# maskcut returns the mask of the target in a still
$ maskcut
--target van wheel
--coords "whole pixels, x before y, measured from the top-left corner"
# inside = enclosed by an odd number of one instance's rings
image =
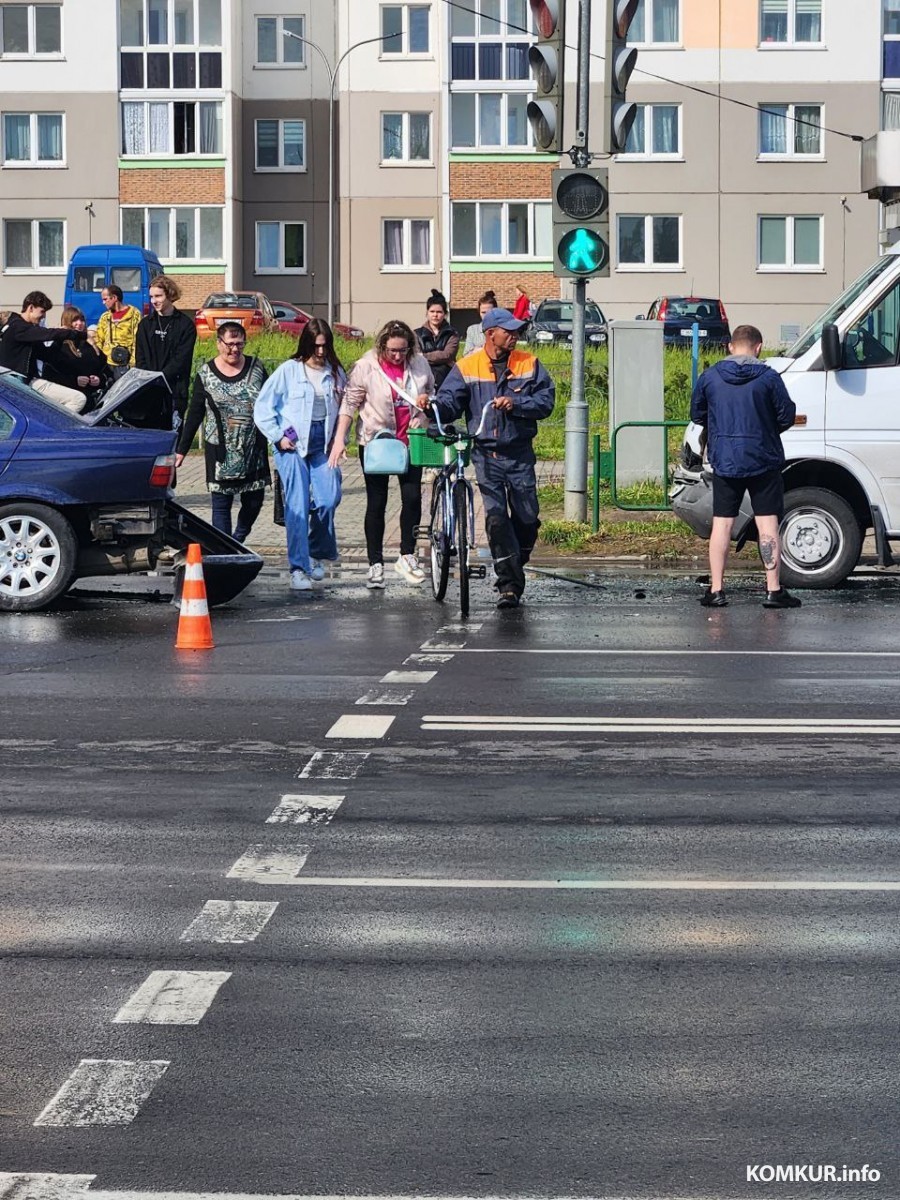
[[[0,611],[21,612],[35,611],[46,607],[67,590],[75,573],[78,549],[75,534],[68,520],[57,510],[40,504],[12,502],[0,505]]]
[[[781,523],[782,557],[781,579],[784,585],[812,589],[823,589],[836,586],[849,576],[858,562],[862,546],[863,532],[856,516],[849,504],[835,492],[819,488],[798,488],[787,493],[785,499],[785,514]]]

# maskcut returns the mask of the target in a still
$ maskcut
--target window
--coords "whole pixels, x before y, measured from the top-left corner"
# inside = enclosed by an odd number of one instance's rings
[[[457,91],[451,94],[451,142],[454,149],[481,148],[530,148],[533,144],[526,109],[531,94],[524,92],[486,93]]]
[[[61,54],[61,4],[5,4],[0,7],[0,53],[4,56],[52,56]]]
[[[760,0],[760,45],[773,45],[822,44],[822,0]]]
[[[306,273],[306,225],[302,222],[265,221],[256,223],[256,273],[286,273],[301,274]]]
[[[305,17],[298,16],[261,16],[256,18],[256,62],[258,66],[272,66],[295,67],[305,65],[305,43],[299,39],[305,37]]]
[[[306,171],[306,124],[304,120],[284,119],[264,119],[255,121],[255,170],[260,171]]]
[[[65,242],[65,222],[61,220],[5,220],[4,225],[4,261],[6,270],[28,272],[48,271],[53,272],[64,270],[66,261]]]
[[[636,116],[623,153],[629,156],[645,158],[679,158],[681,154],[681,105],[675,104],[637,105]]]
[[[619,215],[618,220],[618,269],[679,269],[681,265],[681,217],[676,215]]]
[[[222,39],[221,0],[119,0],[121,51],[120,58],[121,89],[220,89],[222,85]]]
[[[452,203],[452,232],[451,255],[455,258],[486,258],[490,259],[525,258],[552,259],[552,207],[550,203],[529,201],[479,202],[472,201]]]
[[[759,157],[822,157],[822,136],[821,132],[822,106],[817,104],[767,104],[760,106],[759,123]]]
[[[882,74],[884,79],[900,79],[900,0],[884,0],[883,13],[883,67]]]
[[[64,166],[64,130],[63,115],[58,113],[3,113],[3,162],[5,166]]]
[[[431,114],[427,112],[391,112],[382,114],[382,163],[431,163]]]
[[[382,220],[382,269],[386,271],[432,271],[432,223],[430,219],[407,218]]]
[[[219,155],[223,154],[222,104],[218,102],[202,102],[128,101],[122,103],[122,155],[127,156],[168,155]]]
[[[430,51],[430,5],[404,4],[383,5],[381,11],[381,54],[385,56],[406,55],[428,55]]]
[[[823,251],[822,243],[823,221],[821,216],[780,216],[760,215],[759,220],[759,270],[785,270],[798,271],[822,269]]]
[[[680,0],[641,0],[629,30],[628,37],[629,44],[665,45],[680,44]]]
[[[882,97],[882,119],[881,126],[882,130],[900,130],[900,92],[883,92]]]
[[[123,243],[143,246],[153,251],[164,261],[221,261],[223,257],[223,209],[219,207],[122,207],[121,212],[121,235]]]
[[[471,0],[467,5],[451,8],[451,78],[454,82],[477,81],[532,81],[527,52],[533,38],[526,0]]]
[[[845,369],[856,369],[864,367],[893,366],[897,363],[898,351],[898,334],[900,330],[900,285],[895,285],[878,303],[848,329],[843,341],[843,365]]]

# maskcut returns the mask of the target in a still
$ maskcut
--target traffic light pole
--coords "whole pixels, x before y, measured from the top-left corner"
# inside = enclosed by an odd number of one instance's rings
[[[574,309],[573,313],[571,390],[565,418],[565,518],[583,523],[587,516],[588,412],[585,390],[585,326],[586,280],[578,277],[574,284]],[[579,0],[578,60],[575,144],[571,155],[574,167],[588,167],[591,161],[588,149],[590,73],[591,0]]]

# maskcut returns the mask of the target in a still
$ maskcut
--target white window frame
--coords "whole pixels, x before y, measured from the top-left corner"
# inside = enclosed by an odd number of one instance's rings
[[[677,102],[638,103],[638,109],[645,109],[645,130],[644,149],[640,151],[620,151],[615,158],[631,162],[642,161],[684,161],[683,142],[683,103]],[[677,108],[677,151],[670,153],[653,153],[652,148],[652,129],[653,111],[657,108],[672,108]]]
[[[193,0],[193,16],[194,40],[190,42],[181,42],[174,40],[175,22],[174,0],[167,0],[167,27],[169,35],[165,43],[149,43],[149,21],[148,0],[142,0],[142,43],[138,46],[131,45],[127,46],[119,44],[118,49],[122,51],[136,51],[141,49],[159,52],[175,48],[180,50],[193,49],[222,49],[222,37],[218,44],[200,43],[199,38],[200,25],[199,14],[199,0]],[[226,14],[221,10],[224,5],[220,4],[220,31]],[[115,0],[117,17],[119,12],[119,0]]]
[[[652,37],[654,11],[653,6],[657,0],[644,0],[644,29],[645,37],[643,41],[629,40],[628,44],[638,47],[672,49],[681,49],[683,44],[683,17],[682,0],[678,0],[678,25],[677,38],[672,41],[655,42]]]
[[[534,134],[529,122],[527,126],[525,143],[511,143],[504,141],[498,144],[477,141],[474,146],[458,146],[453,140],[453,97],[460,95],[475,95],[475,127],[476,139],[480,137],[482,96],[498,94],[501,98],[501,130],[506,131],[508,127],[508,108],[510,96],[524,97],[527,104],[533,97],[532,85],[527,85],[528,90],[520,89],[512,85],[500,91],[489,87],[479,86],[478,81],[466,81],[461,85],[454,85],[451,92],[450,109],[450,126],[451,150],[460,153],[468,153],[500,151],[509,151],[517,153],[528,153],[535,149]]]
[[[197,99],[170,100],[162,99],[144,99],[142,95],[135,97],[134,93],[128,92],[120,103],[120,120],[124,123],[123,104],[142,104],[144,108],[144,117],[145,141],[149,148],[149,104],[166,104],[169,109],[168,132],[168,149],[164,151],[148,149],[138,154],[127,153],[122,147],[123,139],[120,139],[120,157],[130,160],[165,158],[170,157],[176,161],[193,158],[219,160],[225,156],[224,104],[222,100],[209,98],[210,92],[201,92]],[[174,146],[174,118],[173,107],[175,103],[195,104],[219,104],[221,112],[220,122],[222,133],[222,148],[217,151],[208,152],[197,149],[183,154],[176,153]],[[195,130],[199,130],[199,109],[195,117]],[[199,134],[196,141],[199,145]]]
[[[21,276],[42,275],[65,275],[68,261],[67,238],[67,221],[63,218],[33,218],[12,216],[3,219],[3,270],[5,274]],[[63,240],[62,259],[60,266],[34,266],[26,268],[7,266],[7,224],[30,222],[32,241],[32,263],[37,262],[39,254],[39,227],[42,222],[58,223],[62,225]]]
[[[308,226],[306,221],[294,221],[266,220],[257,220],[254,227],[255,274],[264,276],[275,275],[305,275],[309,273],[309,257]],[[261,225],[279,225],[279,254],[280,264],[277,268],[261,266],[259,260],[259,229]],[[284,241],[285,227],[291,225],[299,225],[303,231],[303,253],[304,263],[302,267],[284,267]]]
[[[542,262],[552,260],[552,238],[547,256],[538,256],[536,248],[536,210],[539,206],[552,211],[552,204],[550,200],[523,199],[499,200],[483,198],[476,200],[461,200],[451,202],[450,222],[451,262],[496,262],[504,259],[513,262],[524,262],[536,260]],[[475,231],[476,253],[472,255],[456,254],[452,244],[453,232],[453,207],[455,203],[474,204],[476,209],[476,224]],[[499,252],[482,254],[478,249],[481,243],[482,223],[482,209],[484,205],[501,206],[501,248]],[[510,205],[526,205],[528,210],[527,250],[523,253],[513,255],[508,248],[508,233],[509,223],[508,210]]]
[[[825,160],[824,139],[824,106],[822,102],[811,101],[809,102],[777,103],[760,103],[757,126],[758,138],[758,147],[757,160],[761,162],[795,161],[800,162],[820,162]],[[773,110],[777,108],[786,108],[785,118],[788,128],[788,140],[790,148],[784,152],[765,152],[762,147],[762,110]],[[794,149],[796,133],[796,107],[819,107],[819,150],[815,153],[804,153]]]
[[[307,160],[307,123],[305,118],[281,118],[269,117],[254,119],[254,173],[306,173],[308,169]],[[274,167],[264,167],[259,165],[258,144],[258,126],[261,121],[274,121],[278,121],[278,165]],[[302,140],[303,160],[300,166],[290,166],[284,165],[284,125],[286,121],[302,124],[303,129]],[[295,224],[304,222],[288,222]]]
[[[4,110],[0,115],[0,137],[3,143],[2,156],[2,167],[9,170],[20,169],[63,169],[67,167],[66,113],[62,112],[43,111],[39,112],[30,112],[18,110]],[[5,128],[5,120],[6,116],[28,116],[30,120],[30,136],[31,153],[30,158],[25,161],[7,159]],[[44,160],[37,157],[38,143],[38,116],[46,117],[51,116],[61,118],[62,157],[60,160],[50,159]]]
[[[253,62],[255,70],[286,70],[307,68],[307,44],[295,37],[288,38],[284,31],[284,18],[301,21],[300,37],[305,38],[307,34],[307,19],[304,13],[296,12],[279,14],[262,12],[254,14],[254,33]],[[260,62],[257,57],[259,45],[258,21],[262,19],[276,20],[276,52],[277,58],[275,62]],[[300,61],[284,61],[285,42],[289,40],[299,45],[300,53]]]
[[[762,37],[763,11],[762,0],[759,0],[758,19],[758,26],[759,48],[763,50],[771,50],[823,48],[825,44],[824,10],[825,6],[820,0],[820,40],[816,42],[808,41],[800,41],[796,39],[796,21],[797,13],[796,8],[797,0],[787,0],[788,7],[787,36],[786,40],[781,42],[769,41],[764,41]]]
[[[27,4],[28,12],[28,52],[6,52],[2,45],[2,28],[0,28],[0,58],[12,60],[23,60],[38,59],[42,61],[47,60],[56,60],[64,57],[64,34],[63,7],[62,3],[31,3]],[[58,8],[60,12],[60,49],[56,51],[37,53],[35,49],[36,45],[36,11],[37,7],[48,8]]]
[[[684,229],[683,214],[669,212],[641,213],[621,212],[616,215],[616,234],[615,238],[616,256],[616,271],[626,273],[672,273],[684,271]],[[658,263],[646,259],[648,249],[652,254],[653,240],[653,220],[657,218],[673,218],[678,220],[679,252],[677,263]],[[637,218],[643,217],[645,225],[645,259],[644,263],[621,263],[620,258],[620,242],[619,221],[623,218]]]
[[[380,242],[381,272],[394,274],[401,273],[412,273],[421,274],[434,272],[435,244],[435,222],[433,218],[425,216],[401,217],[389,217],[381,218],[380,231]],[[428,264],[409,265],[411,257],[411,225],[412,221],[427,221],[429,226],[429,239],[430,259]],[[387,221],[402,221],[403,263],[398,265],[384,263],[384,226]]]
[[[379,59],[395,59],[430,60],[434,58],[433,4],[425,0],[399,0],[395,3],[385,0],[379,5],[378,22],[379,34],[383,29],[383,9],[388,8],[401,8],[401,38],[379,42]],[[428,51],[409,51],[410,22],[409,13],[410,8],[423,8],[428,10]],[[399,41],[400,49],[391,48]]]
[[[433,113],[429,110],[410,110],[388,109],[382,111],[380,115],[381,141],[380,150],[380,165],[387,168],[402,167],[430,167],[434,166],[433,141]],[[428,117],[428,159],[410,158],[410,119],[412,115]],[[384,118],[388,116],[400,116],[402,120],[401,142],[402,155],[398,158],[384,158]]]
[[[757,213],[757,273],[781,273],[820,274],[824,273],[824,230],[825,226],[824,215],[815,213],[786,214],[776,213]],[[817,264],[797,264],[793,262],[795,247],[795,223],[797,219],[817,219],[819,223],[819,260]],[[761,260],[762,244],[762,223],[763,219],[780,219],[785,221],[786,262],[782,264],[763,264]]]
[[[178,205],[156,204],[132,205],[128,204],[120,206],[120,237],[124,240],[123,226],[125,213],[137,211],[144,213],[143,222],[146,230],[149,226],[148,209],[168,209],[170,214],[169,224],[170,252],[174,249],[176,233],[175,228],[175,212],[179,209],[193,209],[195,216],[194,238],[195,246],[199,248],[201,240],[200,221],[200,210],[205,209],[216,210],[222,213],[222,244],[220,257],[214,258],[205,258],[198,256],[190,258],[178,258],[172,253],[159,255],[161,261],[167,264],[222,264],[225,260],[226,214],[224,205],[208,204],[194,204],[187,203]]]

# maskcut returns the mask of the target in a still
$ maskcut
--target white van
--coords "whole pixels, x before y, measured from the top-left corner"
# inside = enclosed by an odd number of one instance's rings
[[[873,531],[879,564],[892,566],[891,542],[900,542],[900,248],[882,257],[851,285],[783,356],[766,361],[780,373],[797,408],[796,425],[784,434],[786,510],[781,527],[783,542],[782,580],[786,586],[827,589],[843,581],[856,567],[866,532]],[[705,430],[693,424],[686,430],[681,464],[675,471],[670,497],[673,511],[700,536],[709,537],[712,525],[711,469],[704,460]],[[733,529],[739,546],[757,536],[747,498]]]

